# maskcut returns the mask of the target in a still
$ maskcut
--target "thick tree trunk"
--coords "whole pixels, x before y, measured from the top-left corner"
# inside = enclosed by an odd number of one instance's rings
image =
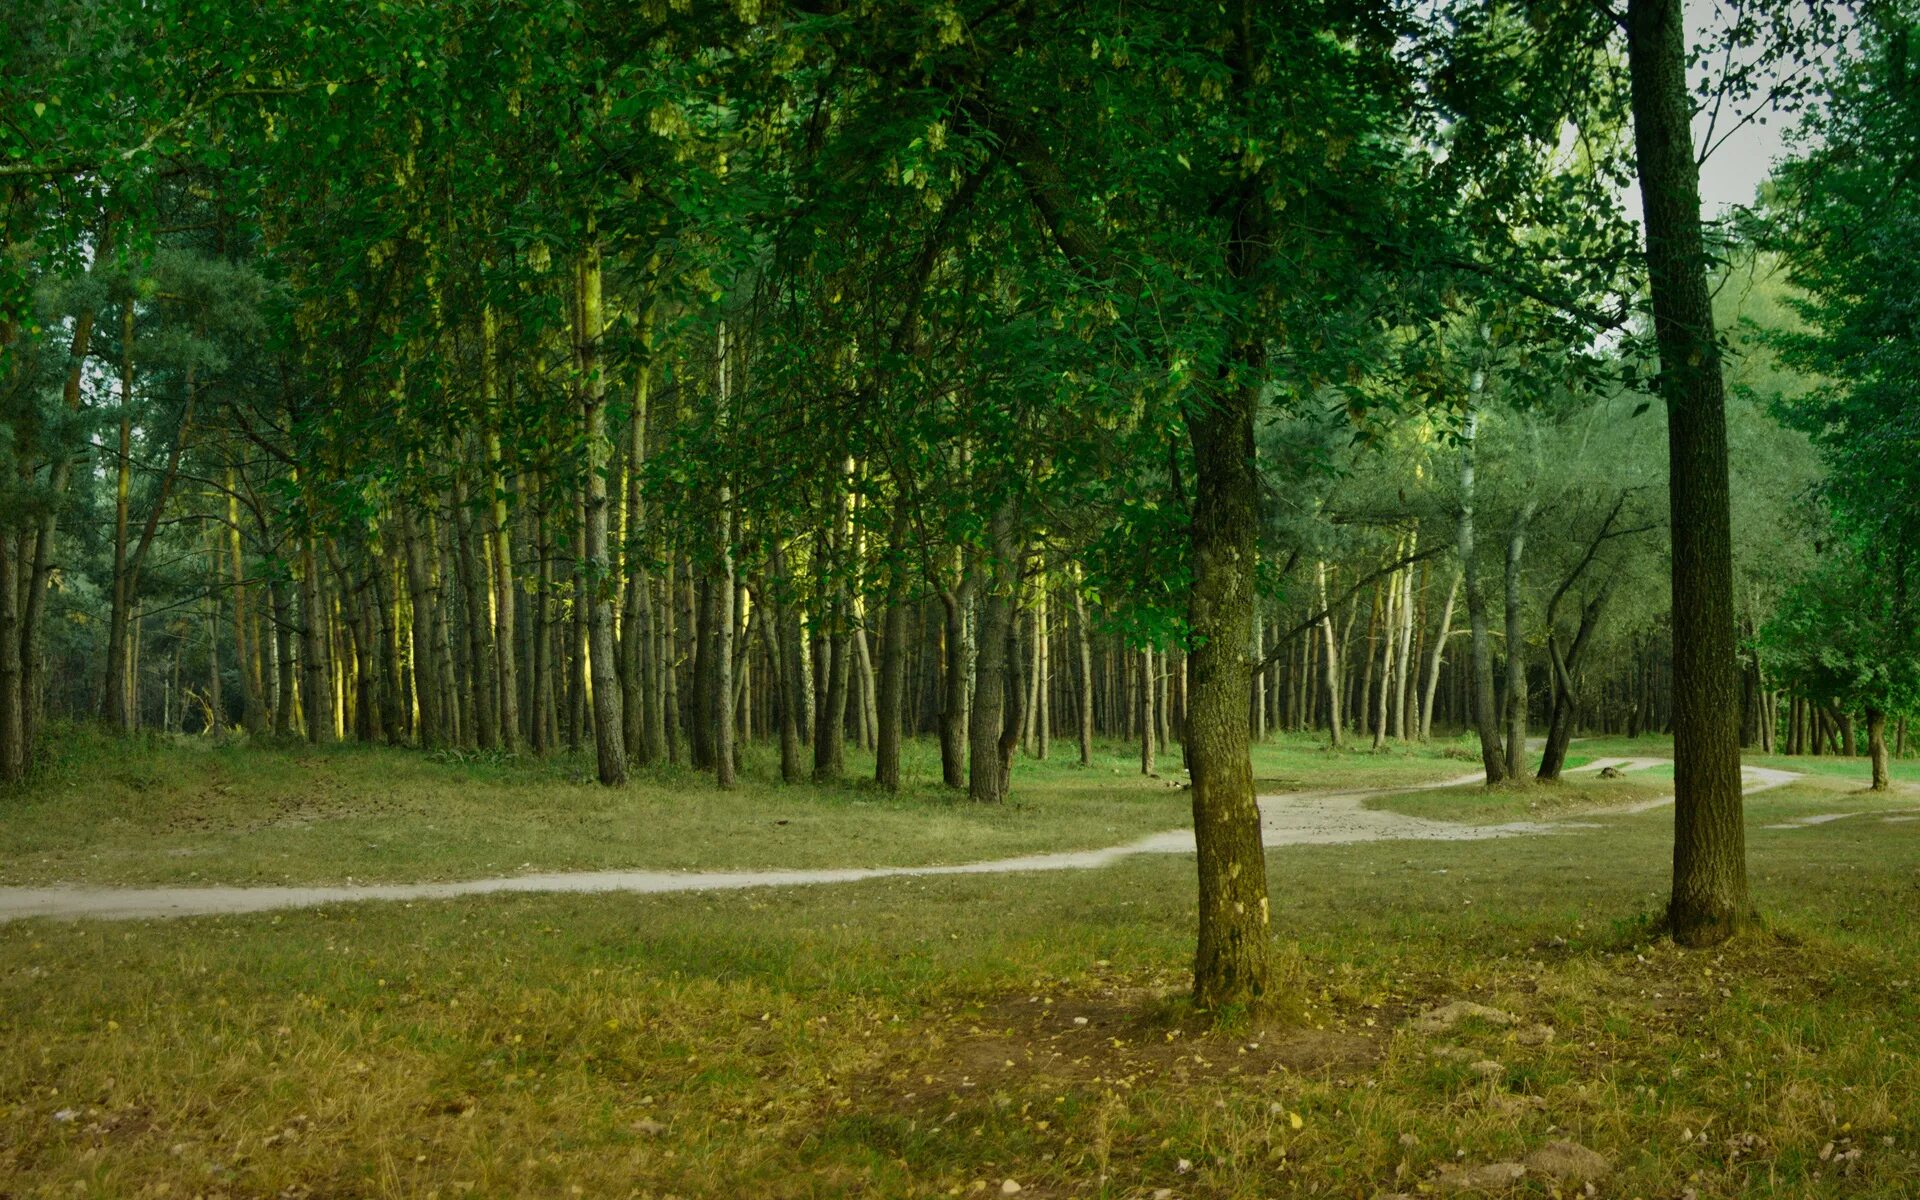
[[[1890,770],[1886,731],[1886,714],[1881,709],[1867,708],[1866,713],[1869,752],[1871,763],[1871,791],[1884,792],[1890,790]]]
[[[1019,565],[1015,560],[1012,502],[1002,502],[993,514],[988,584],[981,598],[973,690],[969,714],[969,755],[968,788],[970,800],[981,803],[1001,803],[1006,797],[1001,749],[1008,724],[1008,654]]]
[[[1734,631],[1728,457],[1721,364],[1707,279],[1708,262],[1701,231],[1697,162],[1692,141],[1686,24],[1681,0],[1628,0],[1628,36],[1632,102],[1651,292],[1661,369],[1660,390],[1668,406],[1672,553],[1673,693],[1676,804],[1673,886],[1668,918],[1674,938],[1687,946],[1709,946],[1723,941],[1754,916],[1747,886],[1738,730],[1738,668]]]
[[[956,549],[956,583],[940,593],[944,614],[942,707],[939,718],[943,784],[956,791],[968,787],[968,734],[970,723],[971,683],[975,666],[976,648],[969,619],[976,578],[962,551]]]
[[[1266,870],[1250,755],[1248,696],[1252,674],[1246,651],[1251,634],[1260,511],[1253,428],[1264,374],[1264,332],[1242,332],[1211,396],[1187,408],[1185,422],[1194,453],[1196,474],[1190,530],[1192,584],[1189,597],[1191,691],[1185,725],[1185,752],[1190,771],[1199,881],[1199,923],[1194,973],[1194,1002],[1205,1010],[1258,1009],[1275,1003],[1270,966],[1270,916]],[[1242,195],[1230,252],[1236,278],[1249,277],[1263,240],[1258,196]]]

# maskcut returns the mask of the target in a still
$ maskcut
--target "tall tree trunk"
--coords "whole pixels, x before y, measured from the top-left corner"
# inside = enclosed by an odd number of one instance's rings
[[[1093,663],[1080,565],[1076,563],[1074,567],[1073,588],[1075,611],[1075,625],[1079,665],[1079,760],[1082,767],[1091,766],[1092,750],[1094,735],[1094,706]]]
[[[130,573],[128,569],[132,464],[131,453],[133,410],[135,311],[131,297],[122,304],[120,386],[117,453],[115,460],[115,506],[112,583],[106,675],[103,692],[108,727],[120,733],[131,733],[133,725],[130,703],[128,648],[128,619],[132,604]]]
[[[499,742],[504,751],[515,752],[521,744],[521,728],[516,636],[516,585],[511,546],[511,524],[498,421],[498,393],[495,320],[491,305],[483,306],[483,382],[488,411],[492,418],[485,436],[488,476],[492,586],[498,704]]]
[[[0,537],[0,782],[12,784],[22,781],[27,774],[28,762],[25,739],[20,618],[19,544],[13,537]]]
[[[1337,749],[1342,745],[1342,709],[1340,657],[1337,644],[1333,610],[1328,601],[1327,570],[1324,560],[1316,561],[1316,578],[1323,614],[1320,624],[1324,642],[1324,677],[1328,702],[1328,724],[1331,747]]]
[[[1403,743],[1411,740],[1408,707],[1409,684],[1417,675],[1416,649],[1413,642],[1415,598],[1415,567],[1410,564],[1402,569],[1400,577],[1398,671],[1395,677],[1392,716],[1392,735]],[[1408,554],[1414,554],[1418,548],[1418,527],[1409,533]],[[1415,712],[1412,719],[1417,722],[1419,714]]]
[[[1427,665],[1424,692],[1424,701],[1421,706],[1419,737],[1421,741],[1430,740],[1438,680],[1451,630],[1451,621],[1464,573],[1457,567],[1439,620],[1432,635]]]
[[[404,501],[398,504],[411,612],[411,654],[414,697],[419,716],[416,733],[421,748],[432,749],[445,745],[444,725],[440,711],[441,693],[433,662],[433,611],[436,606],[433,567],[432,548],[421,533],[414,513],[415,505]]]
[[[655,679],[653,643],[655,638],[651,580],[646,558],[650,544],[644,478],[647,450],[647,428],[651,394],[654,310],[649,302],[642,312],[642,360],[635,368],[634,408],[630,423],[626,476],[628,524],[626,537],[625,598],[620,644],[626,747],[630,760],[642,765],[657,763],[664,754],[664,733]]]
[[[1631,92],[1651,293],[1661,369],[1660,389],[1669,413],[1674,744],[1676,801],[1673,883],[1668,919],[1675,940],[1691,947],[1723,942],[1754,915],[1747,885],[1738,729],[1738,667],[1734,631],[1729,476],[1723,377],[1707,279],[1708,261],[1701,230],[1697,159],[1692,144],[1687,35],[1682,0],[1629,0],[1627,13]]]
[[[1154,651],[1150,645],[1142,648],[1139,659],[1139,698],[1138,703],[1140,746],[1140,773],[1150,777],[1156,774],[1156,742],[1158,723],[1156,712],[1156,665]]]
[[[880,787],[891,793],[899,788],[908,621],[906,543],[909,532],[908,513],[904,501],[898,501],[891,525],[888,550],[888,580],[880,648],[881,660],[878,693],[878,724],[875,777]]]
[[[814,775],[816,782],[839,782],[845,775],[845,730],[852,651],[849,627],[851,614],[846,578],[850,512],[847,482],[854,468],[849,457],[835,483],[828,558],[830,573],[824,585],[828,606],[824,701],[816,721]]]
[[[256,736],[266,729],[261,698],[261,682],[254,668],[254,658],[249,647],[249,620],[246,573],[239,519],[238,498],[234,471],[230,467],[226,473],[227,511],[227,535],[233,597],[233,628],[236,653],[236,668],[242,684],[243,706],[243,725],[249,734]]]
[[[1526,537],[1536,506],[1536,499],[1530,494],[1524,503],[1507,540],[1504,601],[1507,687],[1506,692],[1506,771],[1509,776],[1517,779],[1525,773],[1527,761],[1526,747],[1530,700],[1525,649],[1524,606],[1522,567]]]
[[[1463,572],[1471,633],[1473,722],[1480,738],[1482,763],[1489,786],[1504,780],[1506,772],[1494,702],[1492,651],[1489,642],[1487,606],[1474,557],[1476,553],[1474,512],[1475,498],[1475,441],[1477,430],[1477,415],[1470,406],[1462,433],[1460,474],[1461,506],[1458,521],[1457,547]],[[1484,366],[1475,365],[1470,386],[1470,405],[1477,399],[1484,387]]]
[[[968,741],[971,680],[975,666],[976,648],[969,619],[977,575],[965,559],[964,550],[956,548],[955,583],[940,592],[944,615],[942,704],[939,720],[943,784],[956,791],[968,787]]]
[[[302,531],[299,548],[301,615],[301,663],[307,739],[316,744],[334,740],[332,669],[328,660],[326,630],[329,614],[324,602],[318,557],[314,551],[315,533],[309,528]]]
[[[24,584],[25,603],[16,602],[16,626],[12,649],[0,648],[0,659],[17,654],[19,672],[10,691],[0,698],[0,708],[11,705],[18,714],[19,746],[9,749],[0,745],[0,780],[13,781],[23,776],[7,774],[6,761],[17,756],[23,773],[31,761],[44,715],[46,652],[42,633],[46,601],[55,564],[59,520],[67,498],[75,454],[56,448],[49,472],[48,502],[39,515],[31,563],[16,557],[13,569],[16,590]],[[70,413],[78,413],[82,406],[82,385],[97,313],[89,306],[74,314],[62,394],[63,407]],[[110,220],[103,223],[93,259],[97,263],[108,262],[115,232]],[[0,741],[4,741],[15,724],[13,715],[0,715]]]
[[[601,257],[589,219],[589,242],[579,265],[579,355],[582,367],[580,397],[585,454],[584,545],[577,575],[586,595],[575,598],[587,605],[588,639],[597,775],[603,786],[618,786],[626,783],[627,771],[622,695],[617,672],[611,599],[612,583],[608,539],[607,471],[612,447],[606,432],[605,383],[599,346],[604,333]]]
[[[1276,1002],[1270,966],[1270,917],[1266,868],[1250,755],[1248,697],[1252,674],[1246,651],[1251,635],[1260,504],[1253,429],[1265,370],[1265,331],[1236,326],[1235,343],[1211,394],[1184,412],[1196,473],[1190,529],[1191,584],[1189,603],[1191,693],[1187,701],[1184,746],[1191,779],[1199,885],[1199,921],[1194,973],[1194,1002],[1204,1010],[1258,1009]],[[1249,184],[1239,196],[1229,256],[1230,275],[1243,280],[1253,275],[1265,243],[1265,202]]]
[[[1400,592],[1397,575],[1389,575],[1385,582],[1385,609],[1382,622],[1383,632],[1381,658],[1380,686],[1375,707],[1373,750],[1384,750],[1388,738],[1392,704],[1391,697],[1392,681],[1397,665]]]
[[[211,523],[208,527],[208,595],[209,603],[208,636],[209,675],[208,692],[209,726],[206,732],[216,737],[221,733],[225,720],[222,670],[219,655],[219,644],[221,620],[221,580],[222,574],[219,529]],[[4,647],[0,645],[0,653],[4,653]]]
[[[730,790],[736,783],[734,681],[734,651],[737,595],[733,549],[733,508],[730,484],[722,477],[716,526],[717,552],[713,585],[716,602],[714,615],[713,742],[717,787]],[[730,420],[732,376],[732,354],[727,323],[723,319],[717,333],[716,363],[718,375],[716,397],[718,431],[723,437]]]
[[[466,602],[467,654],[470,665],[475,740],[481,749],[492,750],[500,746],[499,689],[496,674],[497,660],[493,644],[493,618],[489,602],[491,568],[480,518],[475,512],[464,476],[456,480],[456,537]]]
[[[1013,501],[1001,501],[991,520],[991,543],[987,586],[981,596],[973,691],[969,714],[969,754],[968,789],[971,801],[1000,804],[1006,798],[1002,753],[1008,722],[1008,664],[1010,632],[1014,616],[1014,593],[1019,573],[1013,527]]]
[[[804,653],[797,603],[791,594],[791,578],[787,567],[784,542],[775,541],[769,557],[773,619],[771,632],[778,669],[782,780],[789,783],[798,783],[805,777],[801,759],[803,735],[802,711],[808,700],[801,664]]]

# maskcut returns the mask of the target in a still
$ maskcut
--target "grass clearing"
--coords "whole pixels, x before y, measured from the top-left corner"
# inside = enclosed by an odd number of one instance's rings
[[[937,745],[923,739],[905,747],[902,792],[890,796],[870,784],[871,757],[849,747],[849,783],[833,789],[780,784],[776,750],[761,744],[747,749],[739,789],[720,793],[707,775],[671,766],[638,773],[631,786],[611,792],[596,785],[584,757],[427,756],[398,749],[149,737],[124,741],[71,729],[41,782],[0,799],[0,884],[308,884],[435,881],[543,871],[644,868],[677,870],[931,865],[1115,845],[1192,823],[1177,756],[1163,756],[1157,778],[1142,777],[1132,747],[1102,744],[1089,768],[1079,767],[1076,747],[1061,745],[1047,762],[1023,760],[1011,804],[979,807],[940,787]],[[1275,739],[1255,751],[1263,789],[1323,787],[1327,781],[1416,782],[1457,772],[1439,750],[1330,751],[1303,736]]]
[[[1010,1178],[1026,1197],[1372,1196],[1437,1188],[1449,1169],[1518,1161],[1561,1138],[1592,1148],[1611,1164],[1603,1196],[1910,1197],[1920,1176],[1920,824],[1861,819],[1751,833],[1752,875],[1771,929],[1717,953],[1684,953],[1644,932],[1664,891],[1669,815],[1650,812],[1552,838],[1276,848],[1268,856],[1282,947],[1310,1001],[1311,1029],[1207,1029],[1181,1002],[1194,916],[1191,858],[1154,855],[1090,874],[885,880],[842,886],[683,896],[519,896],[162,922],[18,924],[0,927],[0,1196],[998,1196]],[[1834,790],[1798,785],[1755,797],[1754,820],[1833,810]],[[1456,998],[1488,1005],[1515,1019],[1421,1033],[1410,1018]],[[1554,1194],[1537,1170],[1516,1192]]]

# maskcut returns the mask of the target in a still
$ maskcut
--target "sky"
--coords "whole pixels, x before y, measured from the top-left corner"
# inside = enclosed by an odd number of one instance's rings
[[[1728,134],[1739,115],[1726,108],[1720,113],[1713,151],[1701,165],[1702,214],[1710,219],[1724,215],[1730,207],[1752,203],[1758,186],[1769,175],[1773,162],[1786,152],[1785,137],[1797,122],[1797,114],[1768,112],[1765,125],[1754,119]],[[1725,26],[1725,6],[1737,0],[1685,0],[1690,36],[1695,46],[1712,42],[1714,31]],[[1712,116],[1705,111],[1696,117],[1694,128],[1696,151],[1702,150]],[[1695,72],[1694,83],[1699,83],[1720,65],[1714,60]],[[1744,111],[1751,112],[1755,105],[1750,102]]]

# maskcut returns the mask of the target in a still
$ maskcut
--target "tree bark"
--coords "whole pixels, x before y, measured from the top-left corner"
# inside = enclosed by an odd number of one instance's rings
[[[1517,779],[1525,774],[1527,762],[1526,744],[1528,732],[1530,698],[1526,664],[1522,565],[1527,534],[1536,508],[1536,499],[1529,494],[1509,534],[1506,553],[1504,606],[1507,686],[1506,693],[1506,774]]]
[[[1196,469],[1190,536],[1192,581],[1188,607],[1191,682],[1184,742],[1190,772],[1199,880],[1199,923],[1194,973],[1194,1002],[1204,1010],[1259,1009],[1272,1005],[1269,898],[1260,820],[1251,767],[1248,697],[1253,671],[1246,652],[1252,630],[1253,588],[1260,517],[1254,427],[1265,370],[1265,331],[1237,325],[1230,354],[1210,395],[1183,413]],[[1242,280],[1254,275],[1265,246],[1265,202],[1255,187],[1240,188],[1229,248],[1229,275]]]
[[[326,648],[325,625],[330,617],[324,605],[318,555],[314,553],[315,532],[304,530],[300,540],[301,662],[307,739],[316,744],[334,741],[332,670]]]
[[[909,531],[908,514],[904,502],[897,502],[889,537],[886,605],[881,636],[875,777],[879,786],[890,793],[899,789],[908,607],[906,601],[906,542]]]
[[[1020,566],[1015,560],[1012,501],[999,503],[991,520],[989,581],[981,600],[973,690],[969,714],[969,753],[968,786],[969,798],[978,803],[1002,803],[1006,797],[1001,751],[1007,724],[1008,641],[1014,612],[1014,590]]]
[[[977,651],[969,621],[977,575],[965,560],[965,551],[956,547],[955,582],[940,593],[944,616],[942,708],[939,717],[943,784],[956,791],[968,787],[968,733],[970,725],[971,684]]]
[[[1320,623],[1324,642],[1324,676],[1328,705],[1328,724],[1331,747],[1337,749],[1342,745],[1342,721],[1343,697],[1341,693],[1341,679],[1340,660],[1332,608],[1328,601],[1327,575],[1325,561],[1316,562],[1316,573],[1323,617]]]
[[[433,610],[436,604],[431,548],[419,530],[413,504],[402,501],[399,505],[411,615],[411,647],[414,696],[418,714],[417,739],[424,750],[438,748],[445,744],[444,727],[440,710],[440,692],[433,662]]]
[[[1463,570],[1456,568],[1439,621],[1433,632],[1427,665],[1423,702],[1421,706],[1419,737],[1422,742],[1430,739],[1439,676],[1444,660],[1445,650],[1451,634],[1451,621],[1463,577]]]
[[[827,569],[821,582],[821,604],[827,611],[827,628],[825,632],[824,693],[815,725],[814,777],[816,782],[838,782],[845,776],[845,730],[852,647],[847,627],[850,620],[849,599],[845,582],[846,556],[850,539],[848,527],[850,511],[845,479],[853,472],[850,458],[834,482],[833,506],[828,541]]]
[[[1475,441],[1477,430],[1477,415],[1470,406],[1462,433],[1460,474],[1461,506],[1458,522],[1457,545],[1464,578],[1471,633],[1473,723],[1479,735],[1483,767],[1488,786],[1504,780],[1506,767],[1494,705],[1493,664],[1489,638],[1487,606],[1474,557],[1476,551],[1474,514],[1475,492]],[[1477,399],[1484,386],[1484,366],[1475,365],[1470,388],[1470,405]]]
[[[266,729],[261,699],[261,683],[254,669],[254,658],[249,649],[249,622],[246,575],[234,472],[230,467],[226,473],[227,511],[227,534],[233,596],[233,627],[236,655],[236,668],[242,684],[243,704],[243,724],[249,735],[257,736]]]
[[[1093,663],[1085,602],[1082,592],[1081,569],[1077,563],[1074,570],[1073,589],[1075,612],[1075,625],[1080,673],[1078,688],[1079,692],[1079,762],[1082,767],[1091,766],[1094,731],[1094,708]]]
[[[1747,884],[1738,730],[1738,672],[1734,628],[1728,458],[1722,371],[1707,278],[1708,261],[1701,232],[1698,169],[1692,141],[1686,24],[1681,0],[1629,0],[1627,16],[1631,93],[1653,311],[1661,371],[1659,385],[1668,408],[1672,555],[1673,705],[1676,804],[1672,894],[1667,917],[1675,941],[1695,947],[1721,943],[1754,917]]]
[[[626,783],[627,771],[622,695],[617,669],[611,601],[612,580],[608,539],[608,497],[607,474],[612,448],[606,432],[605,403],[606,386],[599,347],[604,333],[602,268],[599,245],[591,239],[579,265],[579,354],[581,366],[580,402],[585,456],[584,541],[578,576],[585,597],[576,596],[576,603],[586,602],[588,614],[588,645],[597,775],[602,786],[618,786]]]
[[[734,652],[737,596],[733,547],[733,502],[730,484],[723,473],[719,489],[715,534],[717,543],[713,582],[715,597],[712,690],[713,749],[717,788],[728,790],[736,785],[734,684]],[[716,401],[717,433],[724,437],[730,422],[732,350],[727,321],[720,321],[716,336]]]
[[[1886,731],[1886,713],[1878,708],[1867,708],[1866,713],[1869,753],[1871,764],[1871,791],[1884,792],[1890,790],[1890,770]]]

